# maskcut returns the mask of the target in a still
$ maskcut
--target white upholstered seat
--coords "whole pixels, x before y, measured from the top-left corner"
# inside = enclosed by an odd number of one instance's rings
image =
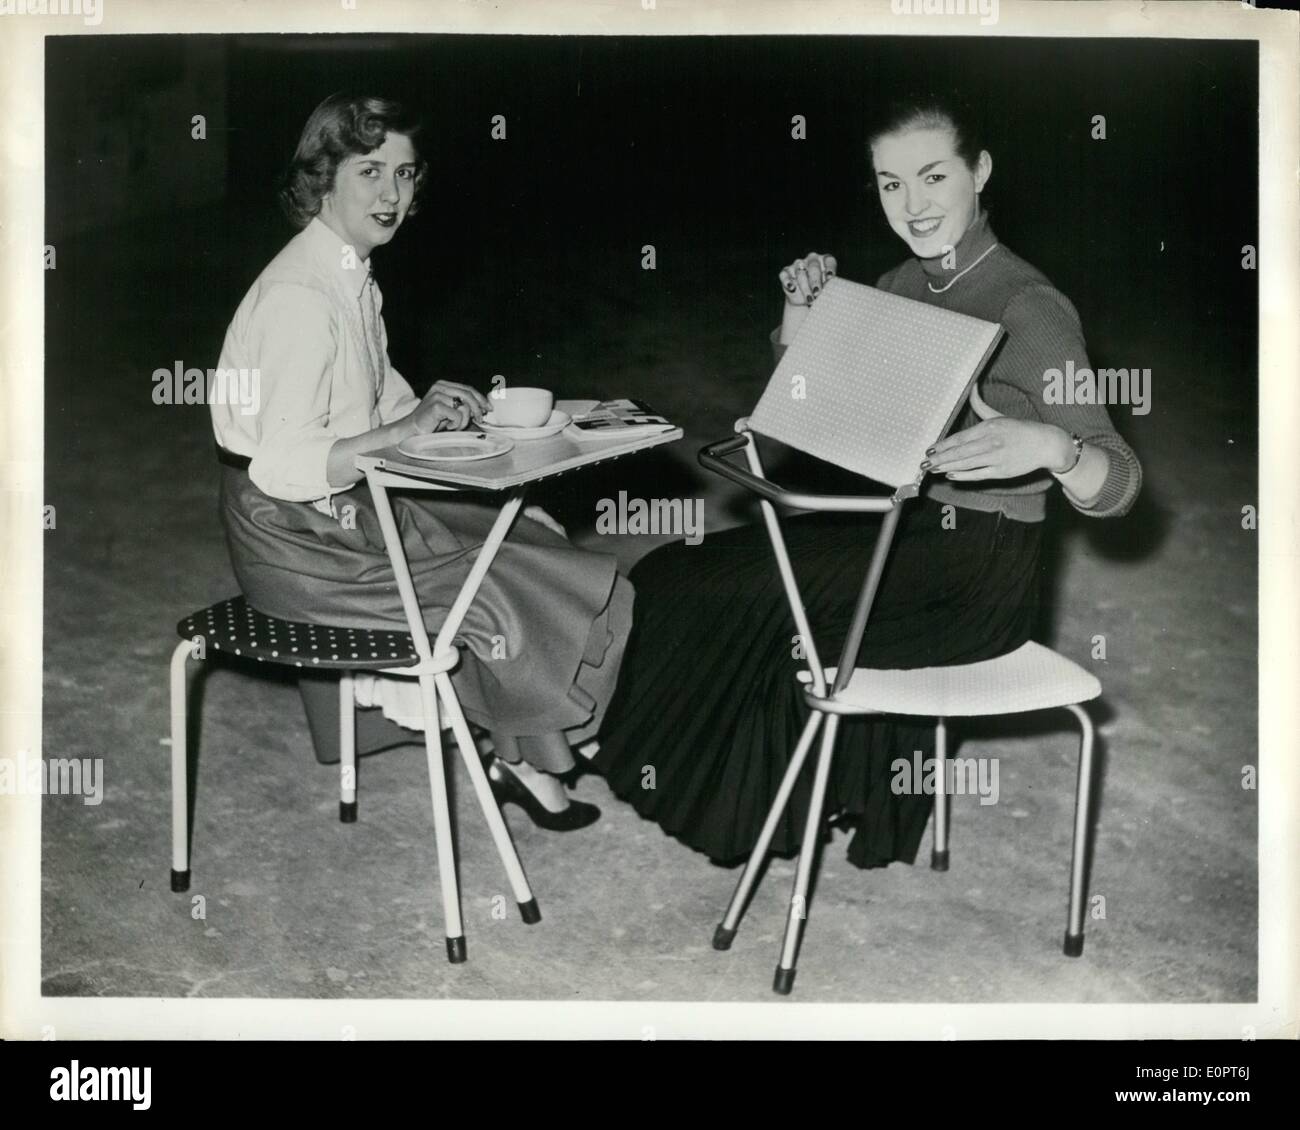
[[[935,717],[1001,715],[1077,704],[1100,696],[1102,688],[1096,677],[1070,660],[1037,643],[1027,642],[1014,652],[992,659],[963,665],[909,669],[857,668],[838,700],[863,711]],[[828,686],[835,680],[836,667],[825,669]],[[811,683],[811,675],[806,670],[797,674],[800,682]]]

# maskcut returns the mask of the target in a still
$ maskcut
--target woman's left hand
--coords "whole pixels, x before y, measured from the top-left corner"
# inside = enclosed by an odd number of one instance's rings
[[[948,437],[929,450],[921,468],[957,481],[1015,478],[1042,469],[1061,471],[1069,466],[1073,457],[1073,446],[1068,433],[1054,425],[1002,416],[996,416]]]
[[[430,389],[428,395],[435,395],[453,405],[464,406],[467,419],[461,423],[463,428],[471,419],[476,425],[492,408],[486,396],[469,385],[449,380],[437,380]]]

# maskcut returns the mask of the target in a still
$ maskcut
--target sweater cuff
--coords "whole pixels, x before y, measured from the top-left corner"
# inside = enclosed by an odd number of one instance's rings
[[[1083,515],[1096,518],[1121,516],[1130,510],[1140,490],[1142,479],[1142,467],[1131,449],[1118,435],[1103,434],[1085,437],[1085,441],[1105,451],[1109,461],[1109,471],[1098,496],[1087,506],[1069,501]]]

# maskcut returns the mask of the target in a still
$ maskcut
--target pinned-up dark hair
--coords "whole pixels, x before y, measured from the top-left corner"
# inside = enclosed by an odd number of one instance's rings
[[[417,157],[414,193],[407,215],[415,214],[427,167],[419,152],[418,135],[421,129],[420,120],[399,102],[379,96],[338,93],[329,96],[315,108],[304,126],[295,151],[278,193],[281,204],[291,222],[300,229],[319,213],[323,198],[333,189],[338,168],[350,155],[362,156],[381,146],[390,132],[411,138]]]
[[[867,135],[868,157],[872,161],[871,148],[880,137],[909,129],[935,129],[952,128],[955,150],[970,170],[974,171],[981,151],[986,148],[981,116],[974,102],[959,91],[924,87],[888,98],[869,119]]]

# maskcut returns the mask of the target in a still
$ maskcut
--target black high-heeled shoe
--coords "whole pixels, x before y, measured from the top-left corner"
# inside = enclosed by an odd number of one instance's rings
[[[493,753],[483,759],[490,785],[499,805],[513,803],[527,814],[534,824],[548,831],[565,832],[589,826],[597,821],[601,814],[598,806],[572,799],[567,807],[560,812],[553,812],[545,807],[505,762]]]

